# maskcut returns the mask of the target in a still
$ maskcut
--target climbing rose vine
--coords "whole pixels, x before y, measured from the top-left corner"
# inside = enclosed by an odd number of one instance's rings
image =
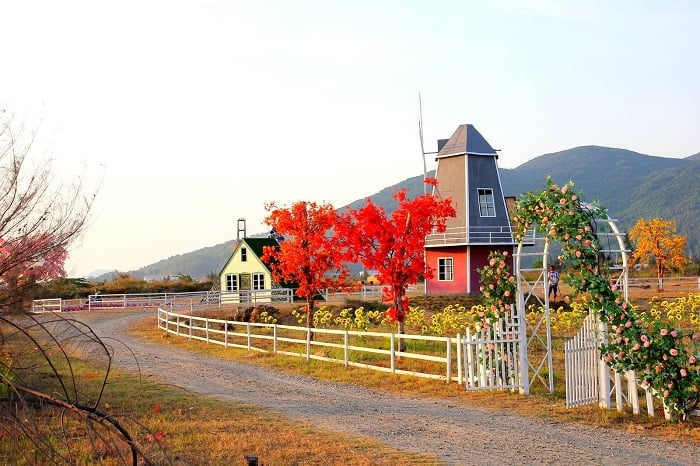
[[[517,287],[515,277],[511,275],[508,265],[508,251],[491,251],[487,259],[487,264],[482,268],[476,270],[479,272],[481,284],[480,290],[484,297],[483,304],[485,309],[479,315],[484,331],[489,325],[489,323],[497,321],[501,316],[512,309],[515,302]]]
[[[555,240],[562,243],[562,254],[559,260],[571,263],[571,269],[562,279],[572,287],[574,295],[583,292],[590,294],[591,305],[599,314],[600,319],[608,324],[610,335],[607,343],[601,343],[600,350],[606,363],[613,369],[619,372],[634,370],[640,377],[643,387],[653,390],[672,412],[672,417],[683,420],[700,402],[700,336],[697,331],[674,328],[670,323],[657,321],[651,326],[645,326],[640,318],[615,286],[611,285],[609,271],[600,253],[601,249],[596,232],[596,218],[608,218],[605,209],[596,205],[583,205],[572,181],[560,187],[549,178],[545,189],[538,192],[527,192],[517,203],[512,220],[517,225],[516,240],[521,240],[533,224],[549,241]]]

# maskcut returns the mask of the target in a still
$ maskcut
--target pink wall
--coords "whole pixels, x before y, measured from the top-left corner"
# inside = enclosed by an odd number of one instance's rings
[[[484,267],[487,263],[487,258],[490,251],[496,249],[492,246],[464,246],[460,247],[426,248],[426,262],[434,271],[434,278],[426,281],[426,294],[430,295],[453,294],[478,294],[480,285],[480,275],[477,270]],[[452,257],[454,266],[454,281],[437,281],[437,272],[438,258]],[[513,274],[513,256],[511,247],[501,247],[497,250],[507,250],[509,254],[508,266]]]
[[[466,293],[467,285],[467,277],[466,273],[467,265],[467,254],[464,248],[456,248],[430,248],[426,249],[426,257],[427,263],[434,271],[434,277],[426,282],[426,294],[434,295],[447,294],[462,294]],[[453,281],[437,281],[438,274],[437,272],[438,259],[445,257],[452,257],[454,268]]]

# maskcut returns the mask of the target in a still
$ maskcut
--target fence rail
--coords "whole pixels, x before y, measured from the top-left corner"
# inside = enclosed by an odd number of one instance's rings
[[[274,324],[252,323],[209,318],[158,308],[158,327],[166,332],[204,342],[237,348],[339,363],[347,367],[351,366],[418,377],[450,381],[456,380],[461,386],[463,380],[462,359],[459,345],[461,334],[454,338],[417,335],[311,328]],[[400,350],[402,340],[405,344],[404,352]]]

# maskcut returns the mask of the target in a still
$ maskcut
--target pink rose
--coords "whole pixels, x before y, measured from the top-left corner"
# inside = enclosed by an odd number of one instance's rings
[[[660,335],[665,336],[668,334],[668,330],[664,328],[662,330],[661,328]]]
[[[695,357],[691,355],[688,360],[689,363],[691,364],[695,364],[696,360],[696,358]]]
[[[683,377],[687,377],[688,374],[686,369],[685,368],[681,368],[683,369],[680,369],[680,375]]]
[[[678,354],[678,350],[674,348],[671,348],[669,351],[669,352],[671,355],[672,356],[677,356]]]
[[[674,330],[671,332],[671,336],[675,338],[676,338],[678,334],[676,330]]]

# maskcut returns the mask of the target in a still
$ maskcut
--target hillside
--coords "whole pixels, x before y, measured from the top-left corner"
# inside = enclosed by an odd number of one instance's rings
[[[700,212],[700,154],[681,159],[650,156],[627,150],[594,146],[583,146],[537,157],[513,169],[501,169],[500,173],[505,195],[517,196],[524,192],[540,189],[545,186],[547,176],[551,176],[559,185],[572,180],[584,194],[584,199],[590,201],[597,199],[619,223],[626,231],[641,217],[647,218],[660,217],[676,221],[679,233],[688,236],[688,251],[696,258],[700,256],[700,236],[698,232]],[[228,242],[168,258],[129,273],[134,276],[187,274],[199,279],[212,272],[218,272],[230,255],[233,241]],[[398,189],[407,188],[411,197],[423,193],[422,174],[385,188],[374,194],[369,194],[348,205],[354,209],[363,204],[366,197],[371,197],[375,203],[390,210],[393,205],[392,194]]]

